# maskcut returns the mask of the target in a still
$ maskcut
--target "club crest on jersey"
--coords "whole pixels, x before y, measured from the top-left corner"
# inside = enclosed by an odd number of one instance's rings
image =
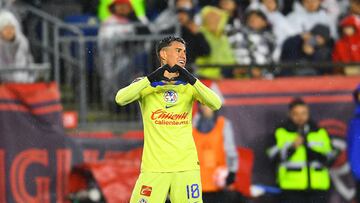
[[[170,103],[174,103],[178,100],[178,96],[176,92],[173,90],[169,90],[164,93],[164,98],[165,102]]]
[[[145,198],[141,198],[139,202],[140,203],[148,203],[148,202]]]

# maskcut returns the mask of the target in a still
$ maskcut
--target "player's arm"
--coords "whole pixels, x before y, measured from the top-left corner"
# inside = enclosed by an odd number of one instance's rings
[[[219,110],[222,104],[221,100],[217,94],[209,88],[207,87],[199,80],[192,74],[184,68],[183,68],[178,65],[174,65],[171,69],[179,72],[179,76],[177,79],[187,82],[193,86],[194,88],[194,92],[195,98],[203,104],[207,105],[209,107],[213,110]]]
[[[123,88],[118,91],[115,98],[116,103],[120,105],[121,106],[127,105],[128,104],[139,99],[140,97],[140,92],[148,86],[150,85],[150,82],[147,77],[143,77],[145,78],[141,78],[138,80],[136,80],[131,84],[126,87]]]
[[[126,87],[118,91],[115,98],[116,103],[122,106],[123,106],[139,99],[141,95],[140,96],[141,91],[150,85],[151,83],[165,79],[163,75],[165,70],[169,70],[169,66],[167,65],[161,66],[163,67],[158,68],[147,76],[139,80],[135,80],[133,83]]]
[[[222,104],[222,102],[220,98],[216,93],[201,82],[200,80],[196,79],[196,81],[193,86],[194,88],[194,92],[195,98],[203,104],[207,105],[209,107],[213,110],[219,110]]]

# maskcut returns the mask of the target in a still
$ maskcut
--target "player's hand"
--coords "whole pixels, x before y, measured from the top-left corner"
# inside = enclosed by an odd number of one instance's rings
[[[164,80],[168,81],[167,80],[169,79],[164,76],[165,69],[166,70],[170,72],[170,67],[166,64],[162,66],[163,67],[158,68],[147,76],[148,80],[152,83],[152,82],[156,82]]]
[[[175,80],[179,80],[190,83],[192,85],[194,85],[197,79],[196,79],[194,75],[189,72],[189,71],[185,69],[187,68],[183,68],[178,65],[174,65],[171,69],[173,71],[177,71],[179,74],[179,76],[173,79]]]
[[[226,186],[228,186],[235,182],[236,174],[233,172],[229,172],[229,173],[226,179]]]
[[[302,136],[298,135],[295,140],[293,144],[294,147],[296,148],[303,144],[304,142],[304,138]]]

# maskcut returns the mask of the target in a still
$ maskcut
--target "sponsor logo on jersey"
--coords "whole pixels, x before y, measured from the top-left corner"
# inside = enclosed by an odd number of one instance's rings
[[[140,191],[140,195],[146,196],[150,196],[152,191],[152,187],[148,186],[142,185],[142,187]]]
[[[169,90],[164,93],[164,98],[165,102],[169,103],[173,103],[172,104],[176,102],[177,102],[178,98],[178,97],[177,93],[173,90]]]
[[[189,124],[189,117],[188,119],[189,114],[188,112],[178,113],[169,112],[163,109],[159,109],[154,111],[153,111],[151,115],[151,120],[152,120],[156,123],[154,124],[165,125],[184,125]]]
[[[148,203],[148,202],[145,198],[141,198],[139,202],[140,203]]]

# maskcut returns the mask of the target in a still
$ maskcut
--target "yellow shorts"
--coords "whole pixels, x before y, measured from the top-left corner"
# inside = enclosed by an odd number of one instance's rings
[[[168,193],[170,195],[170,199],[172,203],[202,203],[202,190],[201,185],[200,170],[191,170],[193,171],[171,172],[166,173],[160,172],[144,172],[140,173],[139,177],[133,190],[131,198],[130,203],[165,203]]]

